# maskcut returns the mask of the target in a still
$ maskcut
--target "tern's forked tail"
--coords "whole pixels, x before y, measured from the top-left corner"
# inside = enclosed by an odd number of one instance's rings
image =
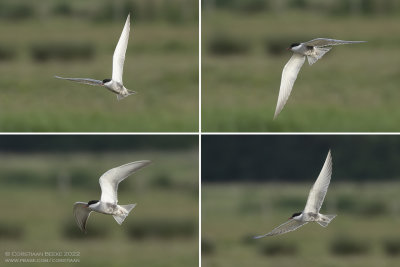
[[[327,227],[330,222],[338,215],[334,214],[336,215],[323,215],[321,214],[320,220],[317,221],[317,223],[324,227]]]
[[[130,95],[135,94],[136,94],[136,92],[131,90],[125,89],[127,90],[127,94],[118,94],[117,97],[118,100],[121,100]]]
[[[317,60],[321,59],[332,47],[314,47],[312,53],[308,55],[307,54],[307,58],[310,66],[311,65],[314,64]]]
[[[122,223],[129,214],[132,209],[137,205],[135,204],[129,204],[127,205],[119,205],[119,207],[120,213],[118,214],[113,215],[114,219],[118,222],[117,223],[121,225]]]

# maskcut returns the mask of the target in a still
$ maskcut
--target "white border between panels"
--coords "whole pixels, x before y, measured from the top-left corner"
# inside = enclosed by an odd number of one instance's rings
[[[199,192],[198,200],[199,204],[198,207],[199,211],[198,218],[198,259],[199,267],[201,267],[202,263],[201,243],[202,237],[202,216],[201,207],[202,207],[201,203],[202,199],[201,195],[202,193],[201,178],[201,148],[202,126],[201,114],[202,106],[201,104],[202,102],[201,94],[202,82],[202,38],[201,34],[202,30],[202,19],[201,15],[202,13],[202,9],[201,5],[203,0],[199,0],[198,3],[199,15],[198,13],[199,19],[199,33],[198,42],[199,47],[198,51],[199,57],[198,61],[199,65],[198,74],[199,90],[198,94],[199,98],[198,119],[199,121],[197,134],[198,134],[199,145],[198,150],[199,150],[198,167],[199,175],[198,180]]]

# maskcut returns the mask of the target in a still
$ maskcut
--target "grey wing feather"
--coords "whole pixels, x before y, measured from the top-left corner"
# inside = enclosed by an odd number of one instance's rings
[[[102,86],[103,84],[103,82],[102,81],[88,78],[66,78],[58,76],[54,76],[55,78],[67,80],[76,82],[90,85],[95,86]]]
[[[147,160],[139,161],[129,163],[109,170],[100,177],[99,181],[102,193],[101,194],[101,201],[103,202],[116,204],[118,201],[117,195],[118,187],[119,183],[132,174],[151,163],[151,162]]]
[[[77,202],[74,204],[73,211],[74,217],[77,224],[80,229],[84,232],[86,232],[86,224],[91,212],[91,210],[87,207],[87,203],[81,202]]]
[[[318,213],[322,205],[329,186],[332,173],[332,160],[331,153],[329,150],[327,157],[319,175],[313,186],[310,191],[304,211],[306,213],[310,212],[314,213]]]
[[[315,46],[319,47],[330,46],[338,45],[349,44],[362,43],[367,41],[349,41],[332,39],[322,38],[317,38],[315,39],[314,39],[304,43],[305,44],[309,46]]]
[[[308,223],[309,222],[302,222],[292,219],[290,219],[290,220],[280,225],[267,234],[254,237],[256,239],[262,238],[268,236],[280,235],[285,233],[293,231],[304,225]]]
[[[285,105],[291,93],[293,85],[297,78],[297,76],[301,68],[305,61],[305,56],[294,53],[283,69],[282,74],[278,100],[274,116],[274,120],[281,111]]]

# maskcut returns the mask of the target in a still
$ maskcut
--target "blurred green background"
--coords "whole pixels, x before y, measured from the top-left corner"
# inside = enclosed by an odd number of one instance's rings
[[[134,132],[197,131],[198,127],[198,0],[48,0],[35,1],[25,0],[1,0],[0,5],[0,74],[0,131],[9,132],[39,131],[84,132],[90,131],[103,132],[127,131]],[[137,91],[136,95],[117,102],[116,96],[103,88],[74,83],[55,79],[53,76],[92,78],[100,80],[112,77],[112,57],[129,11],[131,15],[131,30],[124,68],[123,80],[126,88]]]
[[[202,136],[202,266],[212,267],[261,266],[397,266],[400,260],[400,193],[399,164],[400,136],[303,136],[299,135],[285,136],[225,136]],[[333,173],[331,183],[320,213],[338,215],[326,229],[313,222],[294,232],[283,235],[255,240],[251,237],[267,233],[287,220],[292,214],[303,210],[310,188],[317,178],[325,160],[329,149],[331,149],[333,160]]]
[[[398,106],[400,77],[400,70],[397,65],[400,60],[400,40],[398,28],[400,21],[400,2],[394,0],[204,0],[202,6],[202,131],[268,131],[275,132],[284,131],[315,132],[326,131],[330,132],[343,131],[399,131],[400,110]],[[307,41],[319,37],[352,40],[364,40],[369,42],[363,44],[339,46],[334,48],[313,66],[305,64],[300,72],[290,97],[285,107],[275,121],[273,117],[278,97],[282,69],[292,55],[286,49],[291,43]]]
[[[75,251],[80,253],[80,257],[52,257],[59,258],[80,259],[80,266],[198,266],[198,136],[192,136],[6,136],[0,137],[0,198],[2,213],[0,221],[0,246],[3,264],[6,257],[5,252],[16,252]],[[120,227],[111,216],[92,213],[88,221],[87,234],[82,233],[77,226],[72,213],[73,203],[79,201],[87,201],[100,198],[99,177],[108,170],[126,163],[146,159],[153,163],[129,177],[120,184],[118,195],[120,204],[138,203]],[[9,259],[30,258],[50,258],[48,257],[9,257]],[[32,266],[43,266],[47,265],[38,263]],[[26,265],[12,263],[16,266]]]

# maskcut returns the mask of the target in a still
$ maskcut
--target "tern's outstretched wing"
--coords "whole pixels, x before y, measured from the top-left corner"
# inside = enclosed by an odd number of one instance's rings
[[[88,78],[65,78],[58,76],[54,76],[55,78],[67,80],[76,82],[90,85],[95,86],[102,86],[103,84],[103,82],[99,80],[96,80]]]
[[[320,173],[318,177],[310,191],[304,211],[304,213],[312,212],[313,213],[318,213],[321,207],[328,189],[331,177],[332,171],[332,160],[331,153],[329,150],[327,157]]]
[[[78,226],[82,231],[86,233],[86,226],[87,220],[90,215],[91,211],[87,206],[87,203],[81,202],[76,202],[74,205],[73,209],[73,213],[75,218],[75,220]]]
[[[304,43],[305,44],[309,46],[314,46],[321,47],[338,45],[349,44],[362,43],[367,41],[349,41],[332,39],[322,38],[317,38],[315,39],[314,39]]]
[[[289,97],[294,83],[301,68],[305,61],[305,56],[299,55],[301,54],[294,53],[290,59],[285,66],[282,73],[280,88],[277,105],[275,110],[274,119],[276,118],[283,108],[287,101]]]
[[[129,38],[130,26],[130,14],[129,14],[117,45],[113,56],[113,62],[112,79],[122,84],[123,84],[122,78],[125,56],[127,48]]]
[[[150,164],[150,161],[145,160],[143,161],[139,161],[133,162],[111,169],[102,175],[99,180],[100,186],[102,191],[101,198],[101,202],[112,203],[117,204],[118,201],[117,196],[118,184],[130,175],[142,168]]]
[[[308,223],[309,222],[303,222],[292,219],[290,219],[290,220],[280,225],[274,229],[270,232],[264,235],[253,237],[256,239],[262,238],[267,236],[271,236],[278,235],[293,231],[304,225]]]

